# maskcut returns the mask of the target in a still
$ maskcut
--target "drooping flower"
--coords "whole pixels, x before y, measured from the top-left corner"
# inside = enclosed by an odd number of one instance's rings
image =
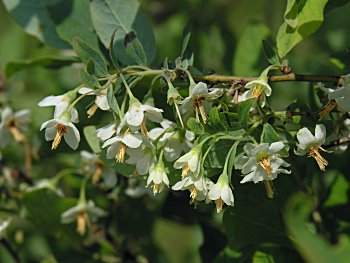
[[[299,143],[297,145],[297,149],[294,151],[296,155],[304,155],[308,153],[308,157],[313,157],[316,161],[321,171],[325,171],[325,167],[328,165],[328,161],[321,156],[319,152],[320,150],[326,152],[331,152],[322,148],[321,145],[325,142],[326,134],[326,127],[322,124],[317,124],[315,128],[315,136],[311,133],[309,129],[305,128],[300,129],[297,134],[297,138]]]
[[[147,119],[153,122],[160,123],[163,119],[162,114],[163,110],[152,106],[140,103],[135,97],[130,100],[129,110],[125,114],[123,119],[117,129],[117,133],[120,133],[121,129],[126,125],[134,132],[140,130],[143,135],[147,136],[148,130],[147,132],[146,121]]]
[[[278,174],[282,173],[289,174],[292,172],[283,168],[291,166],[287,162],[280,158],[278,153],[282,150],[285,146],[283,142],[275,142],[271,144],[266,143],[262,143],[257,146],[251,143],[247,143],[244,147],[244,151],[247,156],[243,156],[241,162],[245,163],[242,168],[242,176],[244,176],[241,183],[252,181],[256,183],[263,181],[269,198],[272,198],[274,194],[273,186],[271,181],[277,178]]]
[[[221,96],[222,94],[219,89],[215,89],[209,93],[207,84],[203,83],[204,82],[200,82],[189,88],[189,96],[184,99],[180,107],[180,112],[185,120],[186,120],[193,115],[193,110],[195,110],[195,114],[197,122],[201,121],[199,117],[200,115],[205,124],[207,120],[207,113],[211,107],[211,102],[208,100],[214,99]]]
[[[196,201],[200,201],[207,200],[208,198],[208,193],[213,186],[213,182],[209,179],[203,176],[196,176],[192,174],[185,177],[180,181],[178,182],[173,186],[172,185],[172,190],[176,191],[181,190],[181,191],[188,190],[190,191],[191,204],[195,202]]]
[[[163,120],[160,124],[161,124],[162,128],[158,127],[153,129],[149,132],[149,136],[152,141],[157,140],[159,136],[163,136],[158,140],[165,143],[164,150],[164,155],[165,159],[169,162],[173,162],[175,160],[179,158],[182,152],[188,152],[191,148],[193,146],[192,141],[194,140],[195,136],[193,132],[188,130],[179,129],[177,130],[173,130],[178,126],[172,122],[167,120]],[[168,133],[167,130],[171,130]]]
[[[219,178],[216,184],[213,185],[208,194],[208,198],[211,200],[215,201],[217,213],[220,213],[222,210],[223,202],[227,204],[228,205],[233,206],[234,204],[234,198],[231,187],[229,185],[229,179],[227,174],[226,173],[222,173]]]
[[[95,100],[93,104],[88,110],[87,112],[88,118],[91,118],[95,113],[98,108],[99,108],[104,111],[106,111],[110,109],[107,98],[107,91],[106,89],[100,90],[95,90],[90,88],[84,87],[83,87],[79,89],[79,93],[81,94],[85,94],[92,95],[96,96]]]
[[[106,212],[100,208],[95,206],[94,202],[91,200],[87,201],[86,203],[86,201],[80,202],[75,206],[71,208],[70,208],[61,214],[61,222],[64,224],[68,224],[76,221],[77,223],[77,231],[80,235],[84,235],[86,231],[87,226],[89,226],[91,222],[96,222],[99,217],[103,217],[106,216]]]
[[[147,186],[151,185],[153,192],[154,195],[161,192],[164,188],[164,186],[165,184],[168,188],[169,186],[169,180],[167,174],[166,175],[164,164],[161,158],[160,158],[152,170],[151,169],[147,180]]]
[[[102,148],[109,146],[107,150],[107,158],[110,159],[115,158],[117,162],[122,163],[124,162],[125,156],[127,149],[132,148],[139,148],[143,141],[142,136],[141,134],[127,132],[122,135],[117,135],[107,140],[102,146]]]
[[[66,112],[62,114],[61,113],[60,117],[44,122],[41,126],[40,130],[46,128],[45,133],[45,138],[47,142],[53,140],[52,149],[56,149],[58,146],[63,136],[67,144],[74,150],[78,147],[80,140],[80,136],[79,132],[72,122],[69,114]]]
[[[247,91],[242,94],[240,100],[247,100],[251,98],[257,99],[261,100],[260,101],[261,108],[265,106],[266,98],[272,94],[272,90],[268,83],[266,78],[263,77],[253,81],[249,82],[245,85],[245,88],[248,89]]]
[[[127,153],[129,157],[126,161],[126,163],[136,165],[136,170],[139,175],[145,175],[147,174],[154,169],[154,167],[157,161],[153,145],[147,140],[148,139],[142,138],[144,143],[137,148],[129,148],[127,149]]]
[[[56,96],[50,96],[46,97],[37,104],[41,107],[54,106],[55,106],[54,117],[55,118],[59,118],[68,108],[70,103],[75,99],[76,95],[76,90],[72,90],[62,95]],[[76,109],[73,107],[70,112],[71,116],[71,120],[73,123],[77,123],[79,121],[78,117],[78,113]]]
[[[29,124],[31,114],[30,110],[25,109],[14,113],[11,108],[7,107],[1,112],[0,133],[0,148],[5,147],[10,141],[12,136],[17,142],[23,142],[24,138],[23,133],[27,127],[28,122]]]
[[[197,144],[187,153],[179,158],[174,164],[174,168],[177,169],[181,169],[182,167],[182,178],[186,177],[189,173],[189,172],[195,176],[198,176],[200,172],[202,155],[202,146]]]

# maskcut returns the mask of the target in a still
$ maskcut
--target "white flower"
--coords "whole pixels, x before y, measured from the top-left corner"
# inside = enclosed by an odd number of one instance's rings
[[[147,135],[146,121],[147,119],[153,122],[160,123],[163,119],[162,114],[163,110],[146,104],[141,104],[137,99],[133,98],[129,100],[130,102],[129,110],[125,114],[123,119],[120,125],[118,126],[117,133],[120,133],[121,129],[127,124],[132,131],[137,131],[141,129],[141,133],[144,135]]]
[[[152,183],[152,187],[154,195],[157,193],[160,193],[163,189],[165,184],[168,188],[169,186],[169,180],[167,174],[166,174],[163,161],[160,159],[154,167],[150,172],[147,181],[147,186]]]
[[[93,223],[97,221],[98,217],[101,217],[106,216],[106,212],[100,208],[95,206],[94,202],[91,200],[87,201],[89,202],[84,202],[84,201],[79,203],[75,206],[67,210],[61,214],[61,221],[63,224],[67,224],[71,223],[75,221],[77,222],[77,232],[82,235],[86,232],[86,228],[87,224],[90,224],[90,219]]]
[[[265,78],[259,78],[259,79],[248,82],[245,86],[245,88],[249,90],[245,92],[244,92],[240,99],[241,100],[247,100],[251,98],[260,99],[261,106],[264,107],[266,100],[266,96],[270,96],[272,94],[272,90],[267,81]]]
[[[97,108],[99,108],[104,111],[106,111],[110,109],[107,98],[107,91],[106,89],[100,90],[95,90],[90,88],[84,87],[83,87],[79,89],[79,93],[82,94],[94,95],[96,96],[94,104],[91,106],[87,112],[88,116],[88,118],[91,118],[94,114],[96,112]]]
[[[74,99],[76,95],[76,91],[74,90],[58,96],[50,96],[46,97],[41,101],[37,104],[41,107],[51,106],[55,106],[54,117],[54,118],[58,118],[68,109],[69,105]],[[70,113],[71,115],[71,120],[73,123],[77,123],[79,121],[78,117],[78,113],[76,109],[72,108]]]
[[[23,142],[24,138],[23,132],[27,127],[28,122],[29,124],[31,114],[30,110],[25,109],[17,112],[13,113],[12,108],[7,107],[1,112],[0,133],[0,148],[4,147],[10,142],[12,135],[17,142]]]
[[[55,177],[54,177],[50,179],[42,179],[36,182],[35,181],[35,185],[27,188],[26,190],[27,192],[31,192],[36,191],[42,189],[49,189],[54,192],[59,196],[63,197],[64,195],[64,194],[61,189],[58,189],[57,186],[57,181]]]
[[[11,223],[11,219],[6,219],[8,220],[0,221],[0,240],[4,238],[5,236],[6,230],[10,224]]]
[[[280,167],[286,167],[291,166],[280,157],[279,157],[278,153],[286,146],[281,142],[275,142],[270,145],[267,143],[262,143],[257,146],[251,143],[247,143],[244,147],[244,151],[247,156],[242,156],[242,162],[245,162],[242,169],[242,176],[244,176],[241,183],[252,181],[255,183],[262,181],[264,182],[267,192],[268,197],[272,198],[274,193],[273,188],[271,185],[271,180],[273,180],[277,177],[279,173],[283,173],[290,174],[290,171]]]
[[[74,151],[78,147],[80,140],[80,135],[77,129],[71,121],[69,115],[66,113],[62,113],[61,117],[57,118],[44,122],[41,126],[40,130],[46,128],[45,133],[45,138],[47,142],[53,140],[52,149],[56,149],[61,141],[62,135],[67,143]]]
[[[326,130],[325,126],[321,124],[317,124],[315,128],[315,137],[307,128],[303,128],[299,130],[297,134],[297,138],[299,143],[297,145],[297,150],[294,150],[294,151],[296,155],[305,155],[307,152],[309,156],[314,158],[319,166],[320,170],[325,171],[325,168],[328,164],[327,160],[326,160],[320,155],[319,150],[321,150],[325,152],[329,152],[321,147],[321,145],[325,142],[326,134]]]
[[[193,109],[195,110],[195,114],[197,122],[200,122],[199,115],[201,115],[203,122],[206,123],[207,119],[206,113],[210,110],[211,106],[211,102],[207,101],[210,99],[214,99],[222,95],[219,89],[215,89],[209,93],[208,89],[207,84],[202,82],[198,82],[195,86],[189,88],[189,96],[185,98],[182,102],[182,104],[179,109],[185,120],[186,120],[193,115]]]
[[[139,148],[143,141],[142,136],[141,134],[135,134],[128,132],[123,135],[117,135],[109,139],[103,144],[102,148],[109,146],[107,150],[107,159],[110,159],[115,158],[117,162],[122,163],[124,162],[125,154],[127,149],[130,148]]]
[[[129,157],[126,161],[126,163],[136,165],[136,169],[139,175],[146,175],[148,172],[153,170],[157,160],[154,152],[154,148],[152,144],[145,139],[144,140],[144,144],[137,148],[131,148],[127,149],[127,153]]]
[[[194,176],[193,174],[187,176],[180,181],[175,184],[172,188],[172,190],[178,191],[179,190],[183,191],[184,190],[189,190],[190,192],[191,202],[192,204],[195,200],[200,201],[206,200],[208,196],[208,191],[212,188],[214,184],[207,178],[203,176]]]
[[[149,132],[149,136],[151,140],[155,140],[162,135],[159,141],[165,143],[164,151],[164,155],[165,159],[169,162],[173,162],[175,160],[179,158],[182,152],[187,152],[191,149],[193,145],[190,141],[193,141],[195,137],[194,133],[188,130],[183,130],[183,129],[167,132],[165,131],[170,128],[175,128],[178,126],[172,122],[164,119],[161,123],[162,128],[158,127],[153,129]]]
[[[216,184],[214,184],[208,194],[208,198],[211,200],[215,201],[216,205],[217,213],[220,213],[222,210],[223,202],[224,202],[228,205],[233,206],[234,204],[234,197],[228,181],[228,175],[224,173],[222,174],[221,174]]]
[[[183,177],[187,176],[190,171],[194,176],[198,176],[200,172],[202,155],[202,147],[199,145],[195,145],[189,152],[182,156],[176,161],[175,160],[174,167],[176,169],[181,169],[182,167],[182,177]]]

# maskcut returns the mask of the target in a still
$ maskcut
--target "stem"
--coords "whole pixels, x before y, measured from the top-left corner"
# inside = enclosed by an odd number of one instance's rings
[[[288,81],[309,82],[325,82],[338,83],[344,76],[334,76],[312,75],[308,75],[289,73],[290,74],[278,75],[269,77],[269,82],[283,82]],[[193,75],[194,79],[198,81],[205,81],[223,83],[228,83],[237,81],[245,83],[259,79],[256,77],[230,76],[214,74],[212,75]]]
[[[26,136],[23,141],[24,152],[25,158],[25,164],[26,176],[29,178],[31,178],[32,162],[31,147],[29,142]]]
[[[0,245],[1,243],[2,245],[7,251],[9,253],[16,263],[21,263],[21,261],[17,254],[18,254],[12,247],[10,243],[5,239],[1,239],[0,241]]]

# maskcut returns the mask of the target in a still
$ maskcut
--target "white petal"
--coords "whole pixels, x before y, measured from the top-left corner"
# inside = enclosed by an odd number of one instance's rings
[[[57,130],[55,126],[54,126],[47,128],[45,131],[45,137],[46,141],[50,141],[54,139],[56,134]]]
[[[209,199],[214,201],[219,199],[221,195],[222,187],[221,182],[220,184],[219,182],[215,184],[211,189],[208,194]]]
[[[128,124],[134,126],[140,126],[144,118],[144,113],[141,109],[141,104],[135,103],[129,108],[128,114],[129,112],[129,114],[125,116]]]
[[[196,84],[190,92],[191,93],[190,96],[192,97],[206,95],[208,94],[208,89],[207,84],[203,83],[204,82],[200,82]]]
[[[86,94],[86,93],[94,91],[95,90],[87,87],[83,87],[81,88],[80,88],[78,92],[81,94]],[[93,93],[90,94],[93,95]]]
[[[115,129],[115,124],[109,124],[105,126],[96,130],[96,136],[102,140],[106,140],[110,138],[116,132]]]
[[[56,105],[54,113],[54,118],[59,118],[62,114],[62,113],[66,111],[69,105],[70,104],[66,101],[61,101],[60,103],[56,104]]]
[[[153,112],[145,112],[145,117],[151,121],[154,122],[158,123],[162,122],[163,118],[162,114],[160,112],[156,112],[152,111]]]
[[[117,153],[119,149],[119,144],[117,143],[113,143],[115,144],[111,144],[109,148],[107,149],[107,153],[106,155],[107,159],[111,159],[115,158]]]
[[[154,128],[148,132],[148,135],[151,140],[155,140],[163,133],[165,129],[164,128],[156,127],[158,128]]]
[[[141,144],[143,142],[142,139],[142,135],[138,134],[134,134],[128,133],[122,138],[122,142],[126,145],[131,148],[138,148]]]
[[[254,171],[250,172],[251,173],[245,175],[244,177],[240,182],[241,184],[244,183],[251,181],[252,181],[255,173],[255,171]]]
[[[242,173],[245,174],[252,172],[250,171],[256,170],[256,169],[258,165],[256,158],[257,157],[251,157],[251,159],[250,157],[244,165],[243,164]]]
[[[55,126],[57,126],[55,125],[59,122],[55,119],[50,119],[52,120],[49,120],[45,122],[41,125],[40,131],[45,128],[49,128]]]
[[[282,150],[285,146],[283,142],[275,142],[271,144],[269,148],[269,153],[276,153]]]
[[[64,96],[65,95],[62,95],[58,96],[50,96],[46,97],[37,104],[41,107],[50,106],[55,106],[60,103],[61,103]]]
[[[70,113],[71,115],[71,121],[74,123],[78,123],[79,121],[78,113],[76,109],[74,108],[73,108]]]
[[[315,128],[315,137],[317,141],[320,145],[324,143],[325,142],[326,134],[326,129],[324,125],[322,124],[317,124]]]
[[[172,162],[178,158],[179,158],[180,155],[182,151],[182,144],[177,140],[173,139],[169,139],[165,146],[164,151],[164,155],[165,159],[169,162]]]
[[[110,109],[110,107],[107,100],[107,96],[104,94],[100,94],[102,95],[97,95],[95,101],[95,102],[98,106],[100,109],[105,111]]]
[[[68,129],[67,131],[64,135],[64,138],[66,142],[73,150],[77,149],[80,141],[80,136],[79,132],[76,127],[72,124],[68,126],[67,125]]]
[[[231,188],[230,189],[229,185],[225,185],[222,190],[221,197],[224,202],[228,205],[233,206],[234,204],[234,198]]]
[[[31,111],[27,109],[25,109],[14,113],[14,117],[16,120],[17,121],[21,123],[25,123],[29,122],[31,114]]]
[[[312,143],[314,143],[316,139],[312,134],[307,128],[303,128],[299,130],[297,134],[297,138],[299,142],[298,147],[304,150],[305,149]]]
[[[102,148],[104,148],[117,142],[121,141],[123,139],[119,136],[114,136],[116,137],[111,138],[106,141],[105,142],[102,146]]]

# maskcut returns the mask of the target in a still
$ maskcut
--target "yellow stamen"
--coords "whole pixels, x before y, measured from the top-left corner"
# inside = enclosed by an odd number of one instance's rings
[[[88,118],[90,118],[94,115],[98,108],[98,106],[95,102],[88,110],[87,112]]]
[[[325,167],[328,165],[328,161],[321,156],[319,152],[320,149],[325,152],[330,152],[326,150],[325,150],[321,147],[317,146],[319,147],[314,147],[310,149],[309,156],[313,157],[316,161],[321,171],[325,171]]]
[[[207,116],[205,112],[204,108],[201,102],[198,103],[199,107],[199,110],[204,123],[208,122],[207,121]]]
[[[239,91],[237,90],[235,90],[233,98],[233,103],[236,105],[238,105],[238,95]]]
[[[272,182],[268,180],[264,180],[263,182],[266,190],[267,195],[269,198],[273,198],[274,196],[274,189],[273,184]]]
[[[140,129],[141,127],[141,133],[145,136],[147,137],[148,135],[148,133],[146,125],[145,119],[144,119],[141,124]]]
[[[272,169],[270,163],[270,158],[268,157],[263,157],[259,162],[259,164],[265,171],[268,177],[270,177],[272,172]]]
[[[21,143],[24,142],[25,138],[23,134],[19,131],[15,125],[15,123],[14,122],[10,122],[10,125],[9,123],[8,127],[11,133],[16,141]]]
[[[257,84],[253,87],[252,96],[257,99],[258,98],[259,98],[262,92],[265,88],[264,86],[260,84]]]
[[[164,187],[163,183],[159,184],[154,184],[154,182],[152,186],[153,192],[153,194],[156,195],[156,194],[161,192],[162,191]]]
[[[96,184],[100,179],[102,175],[104,170],[104,166],[102,162],[98,160],[98,161],[95,162],[95,166],[96,168],[94,173],[92,177],[92,180],[93,184]]]
[[[194,202],[195,197],[196,199],[197,194],[197,190],[195,186],[193,184],[191,191],[190,192],[190,196]]]
[[[223,205],[223,201],[220,196],[219,199],[215,200],[216,205],[216,209],[217,213],[220,213],[222,210]]]
[[[124,163],[125,155],[127,147],[123,142],[119,141],[119,148],[115,158],[116,160],[116,162],[120,163]]]
[[[199,116],[199,112],[198,105],[197,103],[194,103],[196,118],[196,122],[200,123],[198,122],[200,122]]]
[[[189,171],[190,171],[189,165],[187,164],[186,164],[183,169],[182,173],[181,177],[182,175],[182,179],[187,176]]]
[[[77,231],[80,235],[84,235],[84,234],[86,231],[87,215],[88,214],[84,211],[85,212],[80,212],[77,217]]]
[[[67,126],[66,126],[62,124],[57,124],[56,127],[57,130],[56,135],[52,144],[52,148],[51,148],[52,150],[57,148],[59,144],[64,133],[66,133],[68,130]]]

